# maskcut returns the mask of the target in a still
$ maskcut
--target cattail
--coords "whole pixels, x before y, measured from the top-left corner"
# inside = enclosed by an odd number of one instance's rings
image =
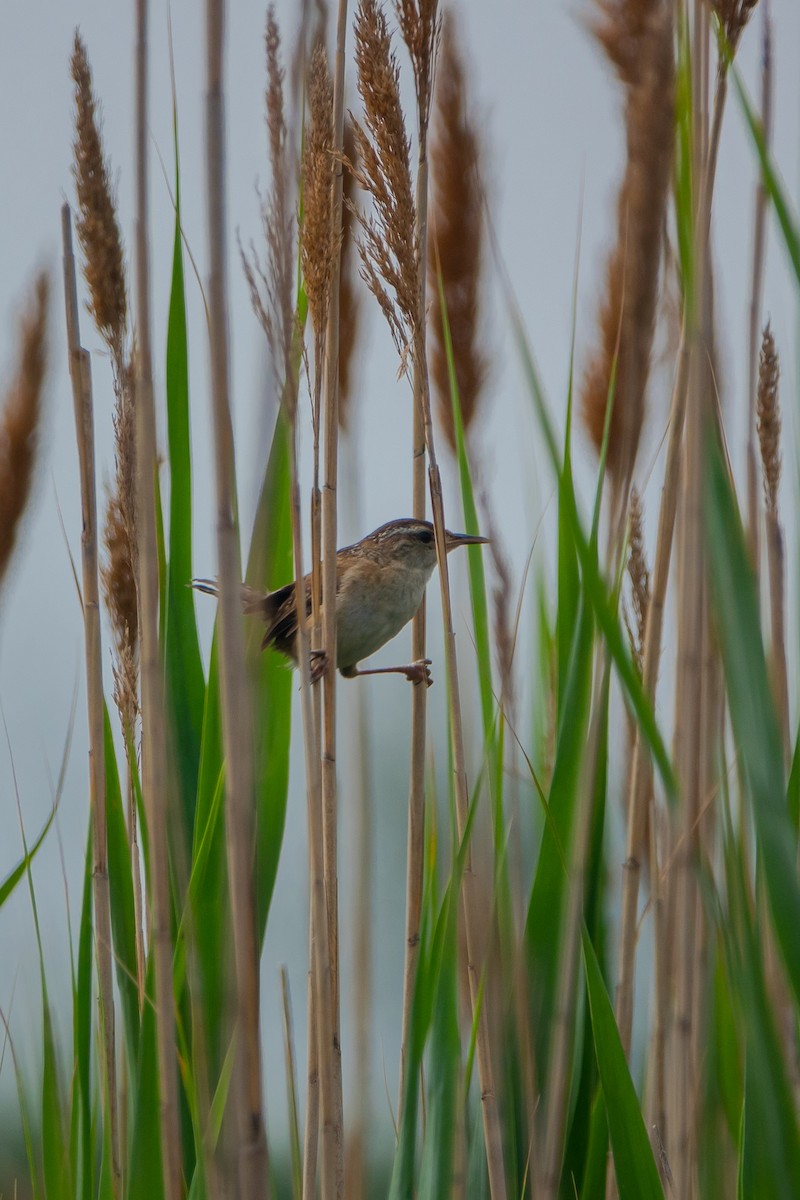
[[[340,331],[338,371],[339,397],[338,415],[341,428],[347,430],[349,423],[353,385],[353,365],[359,330],[361,309],[354,255],[355,245],[353,212],[354,206],[354,181],[353,176],[349,170],[344,173],[343,183],[342,240],[339,301],[340,305]],[[343,150],[345,160],[355,164],[357,160],[352,120],[349,116],[345,118]]]
[[[598,452],[601,448],[610,386],[614,378],[613,400],[607,462],[610,476],[616,485],[625,486],[632,472],[643,422],[645,395],[653,339],[661,251],[672,164],[674,129],[674,64],[671,6],[660,0],[599,0],[600,18],[594,30],[624,87],[627,160],[618,202],[617,239],[607,267],[606,291],[600,311],[600,345],[589,363],[583,385],[582,408],[587,429]]]
[[[780,450],[781,422],[778,388],[780,372],[778,356],[771,328],[768,323],[763,332],[760,359],[757,398],[758,431],[762,461],[765,501],[768,514],[777,515],[777,500],[782,466]]]
[[[29,306],[21,322],[17,367],[7,390],[0,420],[0,582],[7,570],[18,533],[20,522],[30,494],[37,445],[42,393],[46,367],[46,346],[49,288],[49,278],[43,273],[37,277]]]
[[[484,230],[480,184],[481,141],[468,112],[465,62],[456,35],[454,15],[445,14],[435,96],[434,137],[431,153],[432,199],[428,248],[428,269],[432,302],[430,308],[430,369],[440,420],[450,447],[456,449],[445,328],[445,314],[449,332],[463,426],[467,430],[476,412],[489,369],[480,334],[481,321],[480,300]],[[439,297],[439,279],[444,293],[444,314]]]
[[[633,648],[635,660],[640,673],[642,668],[647,617],[650,603],[650,574],[645,554],[643,524],[643,509],[638,491],[635,487],[631,489],[629,514],[630,518],[630,536],[628,562],[627,567],[631,585],[632,606],[635,619],[635,631],[631,631]]]
[[[368,216],[351,208],[361,231],[357,239],[362,275],[384,314],[397,347],[405,363],[417,323],[420,270],[415,223],[415,209],[410,163],[410,145],[401,107],[399,69],[385,15],[376,0],[361,0],[355,20],[355,49],[359,92],[362,98],[365,125],[353,119],[356,159],[345,162],[356,182],[372,199],[372,213]]]
[[[111,348],[122,344],[125,334],[127,315],[127,299],[124,255],[107,162],[101,141],[97,102],[85,45],[76,30],[71,65],[75,91],[75,108],[74,171],[78,202],[77,232],[84,256],[84,273],[90,296],[89,308],[100,332]]]

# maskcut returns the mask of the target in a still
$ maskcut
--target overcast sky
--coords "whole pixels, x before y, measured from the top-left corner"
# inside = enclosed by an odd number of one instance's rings
[[[6,5],[0,51],[0,262],[0,374],[5,378],[14,348],[16,311],[37,266],[54,271],[51,371],[35,492],[11,571],[0,594],[0,697],[10,748],[0,734],[0,878],[19,857],[20,844],[12,778],[12,755],[28,835],[34,834],[48,811],[76,697],[75,726],[59,819],[70,902],[77,909],[87,825],[87,764],[82,629],[68,555],[79,557],[80,518],[74,430],[64,347],[59,211],[63,197],[71,197],[72,103],[68,64],[74,28],[80,26],[93,65],[127,244],[132,244],[132,4],[111,0],[30,0]],[[490,178],[492,219],[555,413],[562,413],[568,368],[573,279],[582,212],[577,338],[578,367],[591,343],[605,248],[613,234],[615,189],[622,153],[619,89],[585,27],[589,3],[464,0],[457,5],[470,62],[474,106],[481,117]],[[245,240],[259,235],[256,183],[268,181],[262,99],[264,6],[251,0],[230,4],[227,43],[228,194],[233,398],[244,528],[252,511],[267,425],[262,336],[252,315],[234,241],[237,227]],[[484,476],[518,581],[552,489],[496,288],[487,307],[486,333],[493,364],[481,439]],[[370,318],[359,365],[358,425],[363,457],[363,517],[353,537],[410,510],[410,398],[407,384],[396,380],[396,357],[381,319]],[[717,181],[716,261],[719,271],[718,312],[727,403],[741,412],[746,355],[754,160],[734,97],[730,98]],[[203,182],[203,6],[196,0],[173,0],[172,13],[185,232],[202,275],[207,261]],[[173,214],[159,156],[169,165],[173,154],[166,3],[151,0],[151,187],[153,303],[157,400],[163,402],[163,363]],[[383,1013],[374,1046],[394,1079],[402,924],[395,896],[403,873],[405,780],[387,784],[387,759],[377,766],[379,880],[383,890],[376,901],[391,947],[380,960]],[[264,969],[265,1004],[275,1003],[277,963],[290,961],[297,1014],[303,1012],[305,905],[302,778],[295,770],[286,844],[275,903],[298,916],[270,933]],[[206,342],[199,288],[189,271],[188,284],[196,506],[195,571],[215,573]],[[29,1003],[38,993],[28,899],[22,895],[0,912],[0,1008],[7,1011],[16,984],[13,1025],[22,1055],[33,1055],[39,1036]],[[798,197],[800,7],[795,0],[773,0],[776,77],[775,153],[792,194]],[[796,300],[775,233],[770,238],[765,302],[783,358],[785,407],[795,399]],[[61,979],[66,966],[64,896],[56,838],[51,836],[36,873],[49,966]],[[85,318],[82,340],[94,352],[99,480],[108,479],[112,464],[110,379],[97,336]],[[407,744],[408,698],[401,680],[367,682],[381,729],[393,729],[400,764]],[[669,379],[663,372],[655,378],[643,463],[653,454],[664,428]],[[757,91],[760,10],[741,46],[740,63],[752,92]],[[737,466],[742,464],[741,421],[733,417],[731,449]],[[645,499],[651,519],[657,508],[657,469]],[[283,0],[277,12],[285,30],[297,6]],[[214,609],[203,602],[200,616],[207,638]],[[590,479],[591,456],[578,447],[584,481]],[[450,485],[445,504],[457,515],[457,491]],[[792,470],[785,485],[790,502],[797,496]],[[0,1094],[13,1085],[7,1058]],[[407,654],[407,640],[381,657]]]

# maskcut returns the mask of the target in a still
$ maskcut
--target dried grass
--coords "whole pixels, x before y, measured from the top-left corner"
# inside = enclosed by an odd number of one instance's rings
[[[610,385],[616,369],[608,451],[608,468],[613,484],[624,488],[633,470],[645,412],[645,395],[653,340],[661,252],[672,165],[674,130],[674,67],[671,6],[660,0],[598,0],[599,15],[593,30],[624,87],[627,160],[617,206],[617,239],[607,265],[605,293],[600,312],[600,345],[590,360],[583,383],[582,408],[586,428],[599,453],[602,442]]]
[[[646,559],[643,524],[643,509],[638,490],[634,487],[631,491],[629,511],[630,519],[630,536],[628,562],[627,567],[631,585],[631,596],[635,627],[633,641],[634,657],[641,676],[643,659],[647,617],[651,597],[650,572]]]
[[[332,127],[333,83],[324,44],[320,43],[313,50],[308,77],[308,102],[309,120],[306,127],[303,158],[303,216],[301,236],[301,259],[304,282],[318,350],[324,335],[329,311],[331,279],[335,249],[331,236],[333,185]]]
[[[438,300],[438,284],[440,275],[464,429],[468,429],[476,413],[488,373],[488,362],[481,335],[481,276],[484,252],[484,231],[481,180],[482,144],[475,124],[470,115],[467,91],[468,72],[452,12],[445,14],[436,86],[431,163],[432,196],[428,250],[428,270],[433,302],[430,308],[430,371],[441,427],[452,450],[456,444],[452,408],[444,312]]]
[[[0,582],[6,573],[19,532],[21,519],[29,499],[34,471],[41,411],[42,395],[47,363],[47,335],[49,292],[49,278],[44,272],[37,277],[24,315],[20,323],[17,366],[7,390],[0,420]]]

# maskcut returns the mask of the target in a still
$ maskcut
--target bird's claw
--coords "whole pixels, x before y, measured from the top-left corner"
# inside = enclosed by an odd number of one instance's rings
[[[417,684],[424,683],[428,687],[432,686],[433,680],[430,670],[432,660],[428,659],[419,659],[404,669],[407,680],[413,684]]]
[[[313,686],[326,673],[328,666],[328,656],[326,651],[322,649],[314,650],[310,650],[310,681]]]

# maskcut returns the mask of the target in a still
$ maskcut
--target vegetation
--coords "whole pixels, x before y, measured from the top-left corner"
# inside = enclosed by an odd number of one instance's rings
[[[436,0],[366,0],[302,24],[290,60],[302,64],[298,98],[287,95],[285,46],[272,8],[266,19],[266,120],[271,170],[260,243],[241,248],[243,266],[281,399],[252,532],[240,529],[230,406],[222,0],[207,0],[208,334],[211,353],[219,610],[207,667],[195,618],[189,356],[176,115],[175,222],[166,370],[166,463],[159,473],[151,352],[147,128],[148,6],[137,2],[136,232],[130,283],[87,50],[77,33],[71,64],[75,90],[75,209],[62,209],[69,360],[82,497],[81,578],[91,761],[83,899],[71,975],[72,1046],[57,1046],[41,938],[42,1068],[35,1096],[5,1028],[17,1078],[31,1194],[53,1200],[303,1197],[469,1198],[796,1196],[800,1174],[800,849],[800,737],[790,709],[778,347],[761,314],[765,220],[773,213],[800,290],[800,226],[770,153],[771,27],[765,15],[763,97],[756,107],[741,84],[734,57],[757,0],[593,0],[593,35],[621,84],[626,154],[594,343],[582,373],[570,371],[564,441],[559,440],[512,285],[493,247],[483,148],[455,9],[441,12]],[[309,651],[323,648],[335,663],[334,605],[340,430],[356,424],[350,369],[369,292],[387,321],[413,408],[413,515],[432,517],[438,553],[448,725],[446,795],[435,794],[424,686],[412,686],[401,1065],[393,1157],[378,1180],[367,1173],[371,923],[370,792],[365,769],[350,779],[337,772],[337,679],[332,669],[312,684]],[[538,577],[534,662],[521,660],[516,635],[531,606],[515,595],[490,504],[477,485],[483,447],[474,435],[490,368],[480,305],[487,271],[503,276],[507,312],[557,489],[555,593]],[[265,1121],[259,965],[283,842],[291,736],[303,738],[307,808],[309,925],[306,1064],[297,1066],[287,979],[282,980],[289,1146],[274,1144]],[[719,136],[730,103],[741,106],[761,175],[754,211],[747,480],[738,485],[730,466],[715,323],[711,236]],[[0,580],[28,497],[45,366],[48,284],[42,276],[21,328],[19,362],[0,420]],[[667,320],[666,293],[677,295],[672,394],[654,550],[647,547],[639,450],[657,324]],[[241,609],[241,583],[272,590],[312,572],[312,618],[297,630],[302,729],[291,730],[292,675]],[[111,357],[115,392],[115,475],[103,512],[97,513],[91,358],[83,348],[73,222],[88,311]],[[340,790],[356,799],[355,1046],[341,1044],[338,872]],[[468,550],[473,639],[457,652],[444,529],[490,532],[490,577],[479,547]],[[583,421],[599,458],[594,505],[587,519],[573,485],[573,416]],[[0,888],[0,905],[27,881],[39,936],[31,864],[50,822]],[[103,695],[101,598],[114,646],[114,695]],[[668,662],[674,681],[674,720],[656,719],[656,685]],[[479,701],[474,729],[459,685],[468,657],[477,665]],[[535,736],[526,733],[517,696],[520,676],[534,680]],[[342,1058],[352,1056],[361,1103],[344,1108]],[[361,768],[367,756],[363,695],[351,685]],[[442,456],[456,462],[462,514],[442,486]],[[298,438],[310,436],[314,458],[310,495],[298,465]],[[425,606],[413,621],[413,657],[426,656]],[[538,836],[528,844],[521,796],[535,797]],[[360,102],[345,120],[345,76],[353,75]],[[615,807],[624,816],[624,853],[610,841]],[[632,1056],[634,1013],[645,1030],[643,1057]],[[354,27],[354,60],[343,54],[348,24]],[[645,925],[653,952],[639,953]]]

